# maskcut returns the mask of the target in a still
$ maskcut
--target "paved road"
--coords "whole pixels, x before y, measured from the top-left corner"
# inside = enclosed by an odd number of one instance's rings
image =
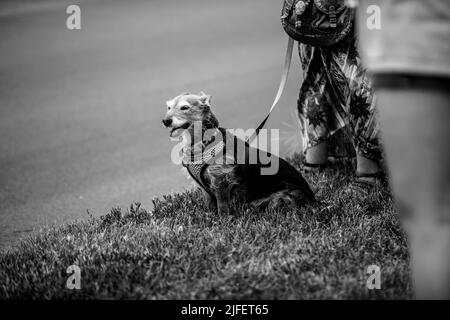
[[[43,225],[87,217],[86,209],[95,215],[105,214],[113,206],[127,207],[136,200],[151,209],[151,198],[162,194],[186,188],[190,183],[170,159],[171,143],[161,125],[165,100],[183,91],[205,91],[213,95],[214,110],[223,126],[237,128],[254,127],[263,116],[276,91],[281,71],[286,39],[280,26],[278,17],[281,1],[266,0],[240,1],[235,0],[145,1],[132,0],[124,1],[80,1],[82,13],[82,31],[68,31],[65,26],[67,1],[44,0],[40,1],[21,0],[0,2],[0,248],[13,243],[20,237]],[[294,134],[295,130],[281,123],[285,120],[294,125],[293,114],[299,80],[298,62],[293,68],[286,94],[270,125],[282,129],[284,134]]]

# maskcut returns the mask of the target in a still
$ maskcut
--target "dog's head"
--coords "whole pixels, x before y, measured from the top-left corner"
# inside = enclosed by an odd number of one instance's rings
[[[202,92],[196,96],[196,94],[184,93],[166,102],[167,107],[167,111],[166,115],[162,121],[164,126],[169,129],[169,134],[171,138],[176,138],[182,135],[185,130],[190,129],[194,122],[202,122],[202,129],[208,129],[218,127],[218,121],[212,113],[210,108],[211,106],[211,96]]]

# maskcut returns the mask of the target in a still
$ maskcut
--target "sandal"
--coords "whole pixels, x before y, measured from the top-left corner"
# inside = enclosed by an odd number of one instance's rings
[[[383,179],[383,175],[380,172],[368,174],[366,173],[357,173],[355,180],[348,185],[344,187],[343,193],[356,197],[363,198],[367,197],[375,189],[379,188],[382,183]]]
[[[327,169],[327,163],[319,164],[314,164],[304,161],[302,164],[302,170],[306,173],[318,173],[322,172],[326,167]]]
[[[357,180],[362,181],[368,182],[373,184],[383,180],[384,176],[379,170],[378,172],[374,173],[361,173],[357,172],[356,174]]]

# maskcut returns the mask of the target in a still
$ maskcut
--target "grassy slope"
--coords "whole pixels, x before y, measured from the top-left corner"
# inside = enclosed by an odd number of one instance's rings
[[[47,229],[21,243],[13,249],[0,254],[0,298],[141,298],[172,299],[318,299],[411,298],[411,293],[406,242],[393,207],[392,200],[386,190],[376,190],[366,199],[355,199],[339,191],[350,180],[345,173],[349,168],[341,168],[310,177],[312,188],[319,191],[318,197],[326,203],[325,209],[304,208],[299,211],[257,212],[248,208],[237,208],[234,216],[220,216],[207,212],[198,192],[194,191],[171,195],[155,200],[155,208],[150,212],[133,205],[125,214],[118,209],[103,217]],[[366,287],[366,268],[373,263],[381,267],[381,290],[369,291]],[[81,290],[66,290],[67,266],[77,264],[81,269]]]

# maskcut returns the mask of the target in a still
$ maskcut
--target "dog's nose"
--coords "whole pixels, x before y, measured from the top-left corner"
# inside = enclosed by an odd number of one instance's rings
[[[172,121],[172,119],[168,118],[170,119],[164,119],[162,120],[163,124],[163,125],[167,127],[171,125]]]

